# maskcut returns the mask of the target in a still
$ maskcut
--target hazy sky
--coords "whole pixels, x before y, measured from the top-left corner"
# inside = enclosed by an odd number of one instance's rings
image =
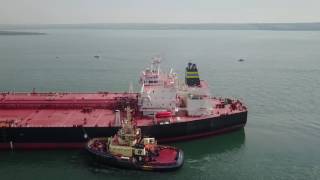
[[[320,0],[0,0],[0,24],[45,24],[86,23],[148,23],[189,23],[250,22],[320,22]]]

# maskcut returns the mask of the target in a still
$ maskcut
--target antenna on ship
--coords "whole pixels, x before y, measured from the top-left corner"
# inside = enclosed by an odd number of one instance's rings
[[[160,72],[160,68],[161,58],[160,56],[156,56],[152,58],[153,61],[151,67],[152,71],[156,71],[159,76]]]
[[[129,84],[129,88],[128,92],[131,93],[133,93],[133,86],[131,81]]]
[[[141,95],[144,91],[144,82],[141,87],[141,92],[140,90]]]
[[[129,107],[131,106],[129,106],[125,108],[127,117],[126,117],[125,121],[128,121],[126,122],[130,121],[131,123],[132,119],[132,114],[131,114],[133,110]]]

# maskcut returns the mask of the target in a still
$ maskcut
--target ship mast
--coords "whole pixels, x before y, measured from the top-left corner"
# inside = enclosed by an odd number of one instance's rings
[[[132,120],[132,114],[131,114],[133,110],[129,107],[127,107],[125,108],[126,112],[126,116],[125,123],[126,125],[129,121],[131,124]]]

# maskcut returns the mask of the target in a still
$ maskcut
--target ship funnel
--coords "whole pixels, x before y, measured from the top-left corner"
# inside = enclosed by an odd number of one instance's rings
[[[190,63],[188,63],[186,70],[185,79],[185,83],[189,86],[200,86],[200,80],[198,70],[196,64]]]

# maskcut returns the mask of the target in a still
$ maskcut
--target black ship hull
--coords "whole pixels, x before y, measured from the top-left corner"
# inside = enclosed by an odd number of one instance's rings
[[[118,128],[116,127],[9,127],[0,128],[0,149],[56,149],[79,148],[83,148],[88,138],[99,137],[107,137],[112,136],[117,132]],[[218,117],[205,118],[197,120],[169,124],[146,126],[141,126],[143,134],[156,138],[160,142],[170,142],[203,137],[227,132],[243,128],[247,121],[247,111],[228,115],[222,115]]]
[[[178,169],[182,167],[183,161],[184,156],[183,151],[180,150],[178,154],[178,160],[176,164],[159,166],[145,166],[143,165],[135,164],[126,159],[120,160],[111,155],[101,154],[93,152],[89,152],[94,161],[96,161],[101,164],[104,164],[108,166],[111,166],[119,168],[135,170],[152,171],[173,171]]]

